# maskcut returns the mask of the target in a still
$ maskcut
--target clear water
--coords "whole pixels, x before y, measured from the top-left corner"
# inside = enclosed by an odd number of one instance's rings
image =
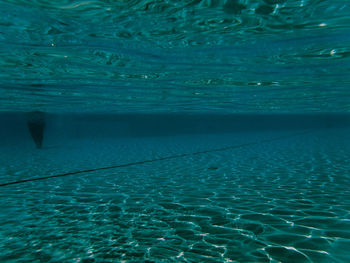
[[[95,112],[209,112],[216,111],[228,113],[257,112],[341,112],[350,110],[349,90],[350,46],[349,22],[350,7],[347,0],[217,0],[153,1],[119,0],[89,1],[3,0],[0,4],[0,22],[1,110],[21,111],[42,110],[48,112],[64,111]]]
[[[86,1],[2,0],[0,7],[0,262],[328,262],[350,262],[350,74],[350,2],[342,0],[222,0],[146,1],[122,0]],[[45,112],[44,146],[38,150],[27,127],[34,111]]]

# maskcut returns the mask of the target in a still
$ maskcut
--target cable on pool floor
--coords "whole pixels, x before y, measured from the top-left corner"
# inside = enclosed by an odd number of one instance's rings
[[[281,136],[269,139],[262,140],[257,142],[252,142],[238,145],[234,145],[218,148],[201,151],[189,153],[185,153],[176,155],[167,156],[159,158],[146,160],[115,165],[96,168],[82,170],[69,172],[48,176],[34,178],[30,178],[21,180],[4,183],[0,184],[0,187],[2,187],[10,185],[14,185],[23,183],[49,179],[53,178],[62,177],[79,174],[105,170],[120,168],[138,165],[142,165],[142,164],[173,159],[209,153],[223,151],[255,145],[262,143],[266,143],[274,141],[302,135],[309,133],[311,132],[309,131],[302,132],[290,135]]]

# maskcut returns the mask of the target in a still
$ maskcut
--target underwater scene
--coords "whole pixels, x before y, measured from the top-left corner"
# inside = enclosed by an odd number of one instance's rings
[[[345,0],[102,0],[92,1],[0,0],[0,262],[153,262],[285,262],[350,263],[350,2]]]

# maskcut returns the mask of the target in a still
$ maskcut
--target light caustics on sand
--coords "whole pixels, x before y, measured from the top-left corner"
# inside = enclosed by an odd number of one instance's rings
[[[188,153],[185,153],[158,158],[128,163],[102,167],[82,170],[75,171],[52,175],[50,176],[39,177],[35,178],[31,178],[15,181],[0,184],[0,187],[19,184],[29,182],[44,180],[52,178],[63,177],[67,176],[105,170],[120,168],[132,166],[161,161],[179,158],[197,155],[209,153],[229,150],[237,148],[241,148],[259,144],[262,143],[266,143],[279,140],[302,135],[309,133],[311,131],[304,131],[302,132],[296,133],[289,135],[281,136],[269,139],[236,145],[232,145],[224,147],[206,150]]]

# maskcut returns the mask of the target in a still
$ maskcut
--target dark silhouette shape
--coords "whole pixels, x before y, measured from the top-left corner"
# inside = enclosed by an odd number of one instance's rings
[[[45,113],[40,111],[30,112],[29,117],[27,123],[31,136],[36,145],[37,148],[42,148],[45,126]]]

